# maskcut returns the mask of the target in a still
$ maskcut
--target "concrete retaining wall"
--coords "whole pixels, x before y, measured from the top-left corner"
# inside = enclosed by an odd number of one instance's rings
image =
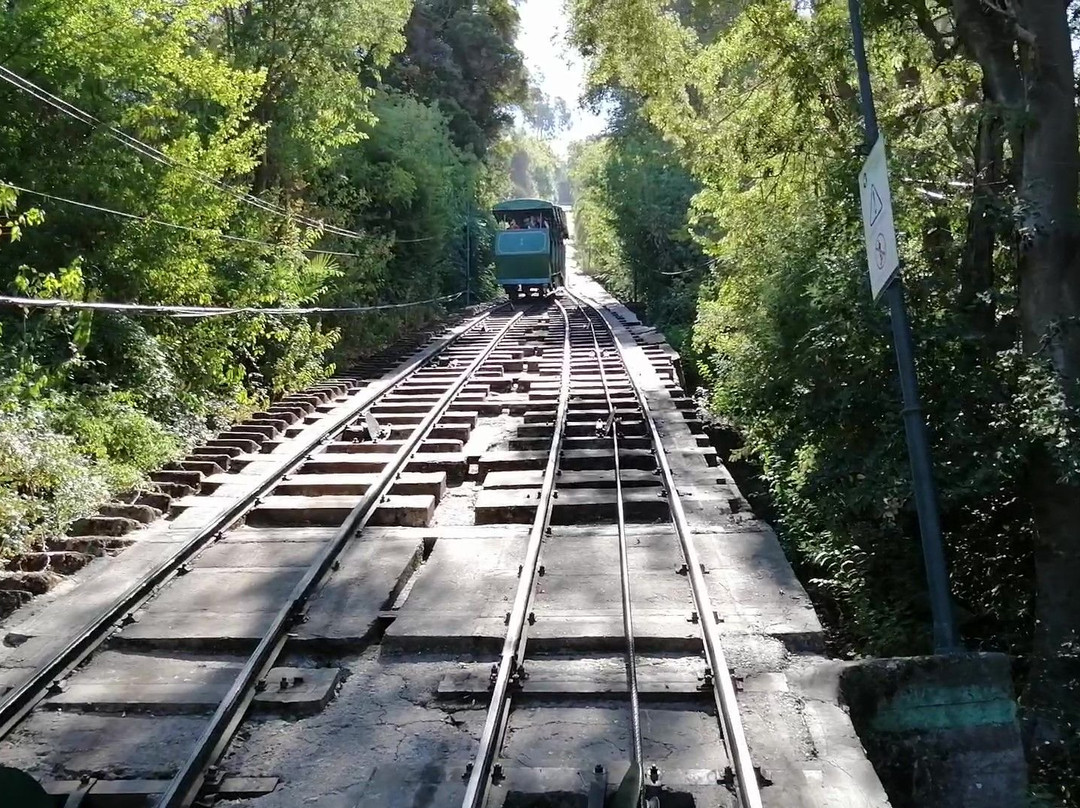
[[[1026,767],[1017,719],[1008,657],[1001,654],[962,654],[958,655],[875,660],[848,665],[842,676],[841,690],[855,726],[895,808],[1018,808],[1027,804]]]

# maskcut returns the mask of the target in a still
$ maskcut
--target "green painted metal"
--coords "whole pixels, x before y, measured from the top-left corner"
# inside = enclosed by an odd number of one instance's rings
[[[975,727],[1009,724],[1016,720],[1016,704],[1009,693],[999,687],[975,685],[907,688],[891,696],[888,706],[881,706],[870,723],[875,732],[902,732],[965,729]]]
[[[499,203],[494,206],[493,211],[497,212],[508,211],[520,212],[525,211],[551,210],[557,207],[547,200],[535,199],[522,198],[507,200]]]
[[[522,255],[496,256],[497,279],[501,285],[516,284],[551,284],[551,268],[549,255],[545,253],[538,255]]]
[[[13,768],[0,766],[0,808],[51,808],[57,803],[35,779],[23,771]]]
[[[493,214],[502,222],[513,221],[519,225],[527,223],[527,214],[537,214],[544,219],[545,227],[502,231],[497,234],[495,242],[495,262],[498,282],[510,291],[519,286],[527,288],[560,287],[565,281],[565,243],[568,233],[565,213],[562,208],[547,201],[534,199],[512,199],[494,205]]]

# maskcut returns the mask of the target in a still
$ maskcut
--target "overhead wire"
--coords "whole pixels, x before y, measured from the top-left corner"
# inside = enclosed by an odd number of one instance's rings
[[[680,276],[705,269],[714,270],[718,262],[715,260],[711,260],[704,263],[682,270],[667,272],[659,272],[658,274],[662,276],[671,277]]]
[[[372,242],[377,241],[378,237],[342,228],[299,214],[293,213],[280,206],[234,188],[194,167],[176,160],[155,147],[100,119],[0,64],[0,79],[68,116],[89,126],[100,128],[110,137],[123,145],[160,164],[180,170],[225,193],[262,211],[299,222],[307,226],[333,235]],[[285,245],[224,233],[211,229],[188,226],[153,217],[134,214],[90,203],[78,201],[0,180],[0,185],[25,193],[69,205],[159,226],[272,249],[281,249]],[[207,310],[206,316],[250,312],[273,313],[323,313],[335,311],[366,311],[426,304],[457,298],[458,294],[412,303],[364,307],[285,309],[233,309]],[[310,248],[299,248],[303,253],[358,258],[358,253]],[[396,244],[419,243],[435,240],[437,235],[411,239],[393,239]],[[0,302],[19,300],[34,302],[29,299],[0,298]]]
[[[224,240],[261,246],[280,250],[284,245],[264,241],[220,232],[212,229],[189,226],[151,217],[129,213],[94,204],[82,202],[39,191],[1,180],[0,186],[11,188],[20,192],[78,207],[169,228],[210,236]],[[326,255],[352,257],[360,257],[355,253],[309,248],[299,248],[301,252]]]
[[[17,296],[0,295],[0,307],[36,309],[62,309],[76,311],[102,311],[132,315],[165,315],[182,318],[204,318],[245,314],[268,315],[298,315],[313,314],[358,313],[406,308],[451,301],[462,296],[462,292],[424,300],[390,304],[377,304],[365,306],[318,307],[217,307],[166,305],[84,301],[73,301],[55,298],[33,298]]]
[[[93,127],[100,127],[110,137],[131,149],[163,165],[181,170],[209,185],[263,211],[282,217],[298,221],[308,226],[340,237],[364,240],[369,240],[370,236],[291,212],[280,206],[234,188],[194,167],[176,160],[155,147],[112,125],[104,123],[90,113],[59,97],[4,66],[0,64],[0,79],[74,119]]]

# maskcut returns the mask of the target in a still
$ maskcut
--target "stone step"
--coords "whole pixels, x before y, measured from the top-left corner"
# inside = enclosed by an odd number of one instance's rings
[[[557,491],[553,503],[551,519],[552,524],[569,525],[615,520],[617,514],[615,489],[576,488]],[[475,520],[477,524],[516,523],[530,523],[534,520],[541,490],[504,489],[492,490],[485,489],[478,495],[475,505]],[[623,489],[624,514],[628,521],[641,522],[659,521],[669,518],[668,504],[659,487]]]
[[[379,473],[393,460],[393,455],[380,454],[322,453],[303,465],[304,473],[336,474],[341,473]],[[419,453],[412,456],[403,469],[404,472],[446,472],[449,484],[455,484],[461,482],[468,470],[465,456],[461,453],[447,453],[431,454]]]
[[[246,524],[253,526],[340,526],[360,499],[356,496],[270,496],[246,516]],[[437,502],[436,496],[429,495],[388,495],[377,508],[369,523],[374,525],[426,527],[430,525]]]

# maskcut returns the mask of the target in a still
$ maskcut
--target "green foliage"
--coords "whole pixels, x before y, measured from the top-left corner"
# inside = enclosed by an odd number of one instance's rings
[[[267,146],[256,184],[264,186],[281,183],[290,188],[305,180],[312,168],[330,165],[339,149],[362,139],[362,127],[376,121],[368,104],[373,92],[366,79],[374,79],[406,45],[402,30],[413,4],[407,0],[299,0],[286,4],[265,1],[240,4],[226,10],[226,48],[236,62],[265,76],[256,107],[261,119],[268,123]]]
[[[560,166],[558,158],[544,139],[523,131],[516,131],[497,145],[494,161],[501,169],[510,182],[502,189],[504,198],[534,198],[555,200],[559,192]]]
[[[812,14],[800,15],[784,0],[733,6],[715,17],[660,0],[625,3],[577,0],[573,5],[575,39],[590,59],[596,91],[631,93],[646,100],[630,112],[657,129],[698,185],[688,211],[695,240],[715,265],[699,289],[693,339],[716,413],[738,426],[769,485],[785,541],[847,652],[897,654],[927,651],[929,619],[886,313],[869,301],[855,184],[860,130],[845,3],[817,3]],[[1002,181],[984,219],[972,214],[971,182],[985,166],[973,162],[973,147],[984,119],[978,71],[965,59],[943,59],[913,19],[873,7],[868,15],[879,113],[889,146],[909,303],[916,332],[920,379],[929,418],[953,583],[968,643],[1022,653],[1030,649],[1034,528],[1023,470],[1031,453],[1050,446],[1065,472],[1077,467],[1075,420],[1041,362],[1020,352],[1014,255],[1007,237],[982,267],[973,263],[967,238],[985,220],[1009,233],[1010,188]],[[609,141],[588,145],[578,158],[579,230],[585,237],[587,266],[625,293],[628,271],[648,264],[634,257],[634,231],[649,232],[643,222],[618,232],[627,214],[614,208],[634,186],[612,185],[612,169],[625,159],[626,147]],[[650,190],[665,160],[657,156],[626,167]]]
[[[112,491],[138,486],[145,471],[159,467],[178,453],[181,445],[177,437],[134,406],[131,395],[115,393],[103,393],[96,395],[91,391],[87,391],[77,399],[49,401],[50,426],[65,435],[72,436],[75,450],[94,462],[94,470]]]
[[[415,96],[423,102],[437,106],[448,119],[455,145],[482,158],[512,121],[508,107],[528,101],[528,84],[521,54],[514,45],[519,21],[513,0],[417,0],[405,30],[407,45],[404,53],[388,73],[387,79],[392,86]]]
[[[400,0],[301,0],[296,3],[30,0],[0,11],[0,52],[5,66],[92,115],[98,123],[74,120],[14,87],[0,84],[0,291],[35,297],[241,307],[355,306],[413,301],[459,292],[469,265],[473,294],[491,295],[489,230],[481,213],[492,203],[498,171],[481,160],[511,120],[509,105],[525,100],[527,81],[514,41],[518,17],[511,2],[453,3]],[[156,316],[137,319],[114,313],[0,309],[0,404],[12,446],[40,439],[43,456],[27,459],[13,449],[0,463],[1,528],[13,544],[53,534],[108,492],[139,484],[144,474],[225,422],[322,377],[337,363],[370,351],[442,313],[438,306],[387,313],[313,317],[250,315],[196,319]],[[4,182],[129,213],[128,219],[14,191]],[[131,150],[111,136],[112,126],[150,145]],[[311,225],[322,221],[353,236]]]
[[[636,117],[633,106],[624,98],[625,106],[608,137],[577,146],[571,155],[571,179],[575,195],[574,214],[578,257],[581,267],[623,300],[632,301],[643,309],[642,315],[664,330],[670,342],[685,352],[691,352],[690,327],[694,319],[698,287],[708,265],[700,247],[692,241],[687,210],[699,187],[680,164],[676,155],[651,126]]]
[[[74,439],[50,428],[45,410],[37,405],[17,413],[0,412],[0,559],[27,546],[60,535],[71,520],[89,514],[107,495],[108,489],[104,479],[96,473],[90,461],[80,453]]]

